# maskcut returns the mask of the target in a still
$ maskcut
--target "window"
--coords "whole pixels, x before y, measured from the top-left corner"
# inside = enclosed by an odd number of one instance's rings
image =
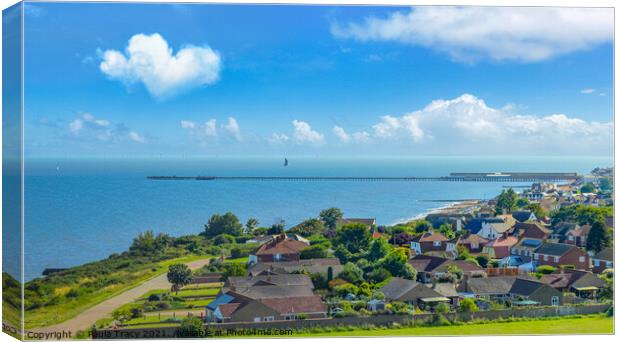
[[[261,317],[254,317],[254,322],[260,322],[261,321]]]
[[[548,255],[544,255],[543,258],[544,261],[548,261]]]
[[[554,260],[557,264],[559,261],[559,257],[555,256],[554,259]]]
[[[434,241],[433,244],[434,247],[440,247],[441,245],[441,241]]]
[[[559,306],[559,297],[557,296],[552,296],[551,301],[551,305],[554,306]]]
[[[480,246],[476,243],[472,243],[470,247],[472,249],[478,249],[479,247]]]
[[[595,267],[599,267],[600,265],[600,261],[595,259],[594,261],[594,265]]]
[[[585,262],[585,256],[580,256],[579,258],[579,262]]]
[[[568,238],[569,241],[573,241],[574,239],[574,238],[571,234]]]
[[[265,316],[264,319],[265,323],[266,322],[274,321],[274,316]]]

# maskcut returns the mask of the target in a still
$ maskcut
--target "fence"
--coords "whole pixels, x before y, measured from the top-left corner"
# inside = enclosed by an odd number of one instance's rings
[[[233,334],[237,331],[264,331],[285,330],[296,330],[317,327],[352,326],[372,325],[377,326],[387,326],[397,323],[401,324],[412,321],[424,323],[432,319],[432,314],[417,314],[415,315],[378,315],[363,317],[349,317],[287,321],[259,322],[245,322],[214,324],[206,324],[207,330],[215,333],[210,337],[224,336]],[[514,309],[482,311],[467,314],[463,313],[450,313],[443,315],[450,321],[493,320],[513,317],[518,318],[523,317],[534,318],[583,314],[592,314],[605,312],[612,304],[597,304],[596,305],[566,306]],[[179,336],[178,327],[147,328],[106,329],[93,332],[93,339],[141,338],[201,337],[205,336]]]

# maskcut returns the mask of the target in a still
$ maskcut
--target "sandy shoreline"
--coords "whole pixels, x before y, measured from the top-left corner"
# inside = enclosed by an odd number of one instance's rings
[[[413,217],[397,221],[390,225],[407,224],[419,220],[423,219],[427,216],[431,214],[458,214],[459,212],[463,213],[470,210],[474,207],[478,206],[481,201],[479,200],[466,200],[462,201],[455,201],[439,207],[429,209],[424,212]]]

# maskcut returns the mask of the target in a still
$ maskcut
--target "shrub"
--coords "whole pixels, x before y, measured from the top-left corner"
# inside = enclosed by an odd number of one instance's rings
[[[161,301],[156,304],[157,309],[164,310],[172,308],[169,302]]]
[[[161,296],[157,294],[152,294],[148,297],[147,301],[152,302],[156,302],[161,300]]]
[[[538,273],[545,274],[549,274],[553,273],[557,270],[555,267],[548,265],[541,265],[536,268],[536,272]]]

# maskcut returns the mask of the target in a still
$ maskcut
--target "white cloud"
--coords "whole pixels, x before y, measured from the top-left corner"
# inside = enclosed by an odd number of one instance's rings
[[[235,140],[240,141],[242,141],[242,137],[240,132],[240,128],[235,118],[231,117],[228,118],[228,122],[227,124],[223,126]]]
[[[359,41],[391,41],[427,47],[446,54],[456,60],[469,62],[484,58],[495,60],[513,60],[523,62],[534,62],[548,59],[555,56],[588,49],[599,44],[612,41],[614,29],[613,9],[607,8],[500,7],[423,6],[414,8],[407,12],[395,12],[385,18],[369,17],[360,23],[334,24],[330,28],[333,36],[344,39],[355,39]]]
[[[95,118],[91,113],[84,113],[68,123],[68,128],[71,136],[75,138],[94,139],[107,142],[116,142],[126,140],[142,143],[146,143],[146,139],[141,135],[134,131],[130,131],[123,123],[113,124],[107,120]]]
[[[421,146],[443,149],[452,147],[465,149],[473,153],[478,151],[483,152],[493,149],[533,154],[560,151],[570,152],[598,150],[610,151],[613,139],[613,122],[598,122],[569,117],[564,114],[554,114],[546,116],[524,115],[513,114],[503,108],[497,109],[487,106],[483,100],[467,93],[453,100],[435,100],[424,108],[401,116],[382,116],[380,122],[373,126],[373,137],[383,140],[412,141]]]
[[[217,124],[216,119],[210,119],[202,124],[193,121],[185,120],[181,120],[180,123],[181,128],[187,131],[191,137],[204,142],[211,140],[217,136]]]
[[[579,92],[582,94],[591,94],[595,92],[596,90],[597,89],[589,88],[585,88],[587,89],[583,89]]]
[[[290,140],[289,136],[283,133],[273,133],[269,139],[268,140],[270,143],[275,144],[280,144],[285,143]]]
[[[309,144],[320,145],[325,142],[324,135],[312,129],[310,125],[306,122],[297,120],[294,120],[292,123],[294,127],[293,137],[295,141],[300,144],[308,143]]]
[[[350,142],[351,138],[349,134],[347,134],[343,128],[338,126],[334,126],[333,128],[333,132],[338,138],[341,142],[346,143]]]
[[[361,132],[356,132],[351,135],[353,139],[355,142],[364,143],[370,142],[372,140],[369,133],[363,131]]]
[[[122,81],[127,84],[142,83],[152,96],[159,98],[165,98],[186,90],[197,87],[212,84],[218,81],[221,65],[221,59],[219,53],[207,46],[197,47],[199,46],[188,45],[182,48],[174,54],[172,49],[161,35],[156,33],[151,35],[137,34],[131,37],[124,53],[116,50],[107,50],[101,54],[103,59],[100,65],[100,70],[110,78]]]

